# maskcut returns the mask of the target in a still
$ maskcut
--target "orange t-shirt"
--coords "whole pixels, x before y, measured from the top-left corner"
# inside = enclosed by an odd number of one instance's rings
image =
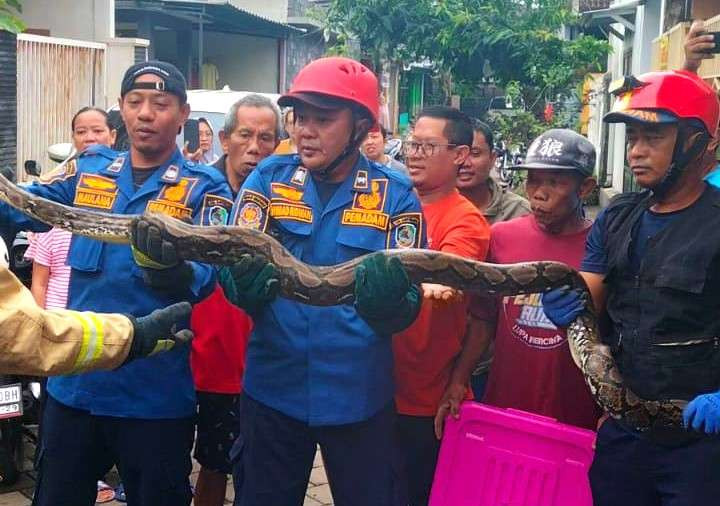
[[[418,318],[409,328],[395,335],[393,339],[396,391],[395,398],[397,410],[401,414],[419,416],[434,416],[442,396],[447,388],[456,357],[461,351],[466,327],[467,305],[466,301],[450,304],[424,300]],[[478,260],[484,260],[488,251],[490,235],[489,224],[475,206],[458,192],[454,192],[438,201],[422,207],[426,222],[429,248]]]

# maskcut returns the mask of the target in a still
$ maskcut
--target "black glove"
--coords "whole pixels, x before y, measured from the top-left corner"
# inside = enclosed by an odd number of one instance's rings
[[[189,329],[189,325],[192,306],[186,302],[180,302],[164,308],[156,310],[146,316],[136,318],[132,316],[128,316],[134,328],[133,339],[129,353],[123,365],[133,360],[172,350],[175,346],[184,345],[190,342],[194,335]]]
[[[135,261],[143,270],[143,277],[146,284],[155,289],[172,293],[180,298],[188,298],[190,294],[190,287],[194,278],[194,273],[190,263],[178,259],[176,247],[172,242],[162,238],[160,230],[141,218],[132,225],[131,232],[132,240],[131,247]]]
[[[420,309],[422,301],[419,288],[411,283],[399,259],[395,258],[388,258],[381,254],[374,254],[365,259],[355,268],[355,306],[358,313],[379,335],[391,335],[408,327],[416,318]]]
[[[251,315],[256,314],[266,305],[270,303],[276,298],[280,288],[279,273],[274,265],[261,257],[244,254],[239,261],[231,266],[222,268],[219,272],[219,281],[229,301],[241,308]]]

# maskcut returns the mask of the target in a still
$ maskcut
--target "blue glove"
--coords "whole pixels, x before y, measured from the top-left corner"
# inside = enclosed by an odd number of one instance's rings
[[[580,315],[585,309],[586,301],[582,293],[579,289],[574,289],[564,286],[541,294],[541,299],[543,310],[548,319],[558,327],[566,327]]]
[[[700,395],[694,398],[685,408],[683,412],[683,420],[686,428],[692,427],[695,431],[703,431],[708,434],[716,434],[720,433],[720,391],[718,392]]]

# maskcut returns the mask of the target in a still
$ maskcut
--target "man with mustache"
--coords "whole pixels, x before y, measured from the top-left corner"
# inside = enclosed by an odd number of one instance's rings
[[[594,430],[600,414],[579,370],[571,358],[565,329],[558,328],[544,316],[539,293],[502,298],[494,305],[492,299],[470,308],[488,342],[494,335],[495,353],[483,402],[495,406],[519,409],[555,418],[562,422]],[[500,264],[539,261],[559,261],[578,268],[583,257],[585,242],[592,223],[584,217],[583,202],[596,185],[593,177],[596,155],[593,145],[585,138],[573,131],[564,129],[551,129],[536,138],[528,150],[524,163],[512,169],[527,171],[526,189],[532,212],[528,215],[492,225],[489,261]]]
[[[643,191],[618,195],[598,217],[589,235],[581,272],[591,292],[595,313],[607,317],[609,330],[604,340],[610,347],[625,384],[640,398],[649,400],[674,399],[689,401],[682,414],[687,428],[656,426],[640,429],[623,418],[609,418],[598,428],[597,447],[590,473],[594,504],[598,506],[629,504],[644,506],[702,505],[715,503],[720,493],[720,482],[716,470],[720,461],[720,332],[720,215],[720,190],[702,179],[715,164],[720,104],[716,92],[698,76],[685,70],[629,76],[612,84],[616,102],[603,121],[626,124],[626,158],[634,179]],[[543,296],[543,307],[548,317],[559,325],[567,325],[586,308],[579,292],[557,289]]]
[[[112,372],[95,372],[49,378],[48,397],[44,413],[38,484],[33,502],[34,506],[87,505],[95,502],[97,479],[117,464],[130,504],[173,506],[189,505],[192,497],[189,481],[196,401],[188,357],[187,348],[136,361]],[[174,140],[189,114],[185,79],[177,68],[163,61],[148,61],[131,66],[123,77],[119,106],[130,140],[130,151],[118,153],[102,146],[90,147],[76,160],[28,187],[29,192],[68,205],[118,214],[140,214],[149,210],[206,225],[216,208],[231,209],[231,195],[222,174],[213,169],[185,161]],[[133,245],[109,244],[85,237],[73,236],[67,261],[71,268],[68,309],[101,312],[119,312],[140,316],[182,300],[194,302],[208,295],[215,283],[214,269],[208,265],[178,260],[176,250],[142,224],[133,230]],[[45,231],[47,228],[3,204],[0,208],[0,225]],[[94,349],[100,344],[98,334],[89,327],[87,348]]]
[[[318,443],[321,449],[335,503],[362,506],[390,506],[393,499],[393,466],[388,456],[393,447],[394,428],[392,335],[413,323],[420,306],[419,288],[411,284],[400,262],[373,255],[355,270],[354,303],[326,307],[310,306],[278,295],[277,271],[273,265],[247,258],[221,272],[221,282],[229,299],[252,315],[254,326],[248,346],[241,407],[241,426],[239,463],[243,481],[236,484],[236,503],[242,506],[294,506],[302,503]],[[313,265],[333,265],[385,248],[415,248],[424,244],[423,220],[420,205],[407,176],[367,160],[358,149],[370,128],[378,121],[378,79],[367,67],[349,58],[333,57],[312,61],[297,74],[289,91],[279,99],[279,106],[293,106],[298,154],[269,157],[249,175],[235,203],[231,223],[261,230],[278,239],[296,258]]]
[[[194,455],[201,467],[197,479],[194,501],[195,506],[222,506],[225,499],[227,476],[232,472],[231,449],[240,431],[239,403],[247,342],[252,326],[252,321],[245,311],[228,302],[221,287],[217,286],[213,293],[194,307],[192,315],[192,328],[195,333],[191,355],[191,363],[198,401],[197,437]],[[243,183],[259,162],[271,155],[278,144],[280,131],[280,113],[276,105],[268,98],[257,94],[249,94],[232,105],[226,116],[224,126],[219,135],[224,154],[213,166],[226,176],[234,197],[238,194]],[[223,224],[226,220],[219,216]]]

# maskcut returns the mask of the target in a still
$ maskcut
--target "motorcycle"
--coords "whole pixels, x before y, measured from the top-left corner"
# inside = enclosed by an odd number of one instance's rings
[[[27,437],[36,442],[37,436],[33,428],[37,426],[40,415],[40,405],[41,387],[38,378],[13,375],[0,375],[0,486],[9,486],[17,482],[23,469],[25,455],[23,438]],[[0,263],[11,270],[26,286],[30,286],[32,270],[32,261],[25,258],[25,253],[29,245],[29,241],[26,232],[20,232],[12,239],[10,248],[6,247],[9,239],[0,237]],[[35,162],[29,161],[25,163],[25,171],[30,175],[39,176],[41,171]]]

